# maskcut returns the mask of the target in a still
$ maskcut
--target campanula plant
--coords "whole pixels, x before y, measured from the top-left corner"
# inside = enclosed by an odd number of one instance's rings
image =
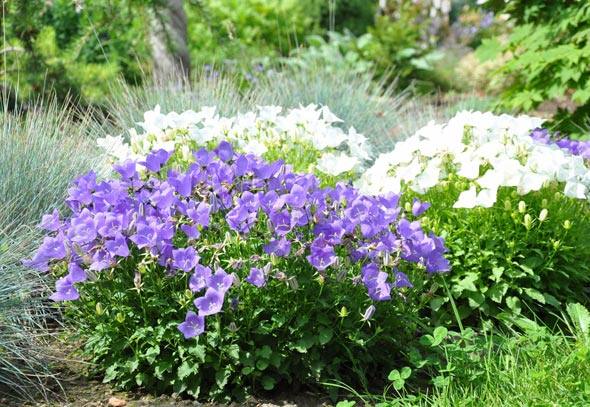
[[[403,142],[399,142],[391,152],[380,155],[372,166],[361,176],[356,185],[366,193],[403,192],[409,208],[413,197],[433,203],[426,222],[422,223],[436,233],[446,237],[453,273],[433,287],[430,308],[435,321],[456,321],[450,295],[455,300],[460,318],[478,327],[481,316],[510,319],[523,313],[549,319],[565,302],[587,302],[590,268],[585,260],[590,255],[589,232],[590,168],[579,145],[563,142],[553,143],[538,130],[544,120],[535,117],[463,111],[446,123],[439,124],[432,122]]]
[[[130,139],[127,143],[123,136],[107,136],[97,140],[98,146],[105,151],[110,158],[120,161],[128,159],[143,160],[153,150],[164,150],[171,153],[170,166],[185,169],[194,161],[192,151],[204,147],[213,147],[223,140],[230,141],[237,151],[259,155],[270,161],[281,159],[294,166],[295,170],[315,173],[330,184],[359,174],[372,155],[371,147],[366,137],[351,127],[346,132],[338,125],[344,121],[330,111],[329,107],[310,104],[308,106],[284,110],[281,106],[259,106],[254,110],[228,117],[219,115],[216,107],[203,107],[198,112],[187,110],[179,114],[175,112],[162,113],[159,105],[144,114],[144,121],[139,123],[140,133],[134,128],[129,130]]]
[[[66,310],[86,344],[84,349],[106,379],[123,387],[142,386],[159,391],[172,391],[210,398],[237,397],[256,389],[271,389],[283,383],[315,384],[320,379],[355,380],[365,386],[397,363],[404,336],[416,329],[410,313],[414,291],[423,285],[424,276],[450,270],[442,238],[422,230],[419,217],[429,206],[418,201],[408,213],[399,205],[400,195],[366,196],[347,184],[323,189],[315,175],[295,173],[281,161],[267,162],[252,154],[237,154],[225,140],[212,151],[202,149],[194,152],[194,161],[185,172],[164,169],[173,152],[161,149],[151,152],[140,163],[129,160],[113,165],[119,177],[101,182],[92,171],[74,181],[66,201],[72,214],[63,218],[57,211],[43,217],[41,225],[48,233],[28,264],[38,270],[51,272],[58,277],[52,300],[69,302]],[[357,369],[358,359],[371,369]]]

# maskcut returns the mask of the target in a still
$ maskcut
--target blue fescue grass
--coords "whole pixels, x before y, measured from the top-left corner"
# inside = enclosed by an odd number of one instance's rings
[[[46,343],[50,335],[45,324],[50,309],[44,299],[47,295],[44,278],[23,266],[21,261],[32,254],[39,234],[35,227],[44,213],[63,204],[68,186],[74,177],[90,169],[100,171],[102,167],[101,160],[96,154],[95,141],[96,135],[89,132],[97,126],[91,126],[92,117],[52,103],[40,103],[23,110],[14,112],[2,111],[0,118],[0,393],[22,398],[47,397],[50,388],[55,389],[55,378],[49,370],[50,360]]]
[[[91,126],[92,118],[89,114],[79,114],[71,109],[60,107],[55,103],[40,104],[29,107],[26,112],[11,113],[4,111],[0,117],[0,209],[0,236],[11,233],[22,226],[38,222],[42,214],[48,211],[64,200],[67,187],[74,177],[90,169],[100,170],[102,168],[95,144],[96,135],[89,133],[97,126]]]
[[[57,380],[49,368],[51,359],[47,344],[50,334],[45,325],[49,310],[43,300],[48,291],[43,278],[22,266],[21,258],[30,254],[37,234],[21,229],[17,235],[3,235],[0,242],[0,394],[19,399],[30,399],[45,398],[56,389]]]

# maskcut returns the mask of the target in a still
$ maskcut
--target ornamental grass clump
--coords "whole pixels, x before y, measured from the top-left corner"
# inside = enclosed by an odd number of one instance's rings
[[[413,284],[421,288],[425,276],[450,270],[442,238],[423,231],[418,218],[429,206],[418,202],[408,213],[399,206],[400,195],[366,196],[345,183],[323,189],[315,175],[294,173],[283,161],[267,162],[252,154],[237,154],[230,143],[223,141],[212,151],[203,148],[193,153],[194,161],[186,171],[164,170],[174,153],[161,149],[149,153],[143,162],[125,161],[113,165],[119,178],[99,181],[93,171],[75,180],[66,201],[72,214],[64,218],[56,211],[44,216],[41,225],[48,233],[28,264],[41,271],[50,271],[58,277],[52,300],[70,302],[65,311],[85,342],[84,353],[90,356],[105,379],[123,387],[140,386],[159,392],[175,392],[216,399],[243,396],[252,390],[269,389],[284,383],[314,384],[326,379],[348,380],[366,387],[381,380],[401,356],[405,336],[417,329],[412,314]]]
[[[371,158],[371,149],[366,137],[359,133],[352,127],[346,132],[336,125],[343,121],[333,114],[327,106],[320,107],[313,104],[307,106],[289,110],[283,113],[281,106],[263,106],[249,112],[230,117],[219,116],[215,107],[205,107],[197,112],[189,110],[179,114],[175,112],[162,114],[158,105],[154,110],[144,112],[144,121],[139,124],[143,130],[139,135],[135,129],[130,129],[130,143],[125,143],[123,136],[108,136],[97,140],[98,145],[117,162],[128,159],[141,160],[152,151],[161,149],[171,153],[171,165],[181,168],[185,168],[194,161],[192,151],[202,147],[212,147],[223,140],[228,140],[241,152],[256,154],[270,160],[283,158],[298,171],[315,171],[326,179],[343,178],[361,172],[364,164]]]
[[[586,237],[590,231],[589,203],[590,171],[583,157],[556,145],[537,141],[529,134],[543,123],[541,119],[525,116],[516,117],[476,112],[461,112],[445,124],[430,123],[404,142],[398,143],[392,152],[381,155],[356,184],[363,193],[403,192],[406,199],[414,197],[433,203],[428,218],[423,224],[446,239],[453,273],[434,286],[430,308],[435,321],[452,321],[461,318],[464,323],[480,324],[480,316],[510,320],[523,314],[551,319],[565,302],[587,302],[590,268],[586,260],[590,254],[590,245]],[[450,297],[455,300],[458,312],[456,317]]]

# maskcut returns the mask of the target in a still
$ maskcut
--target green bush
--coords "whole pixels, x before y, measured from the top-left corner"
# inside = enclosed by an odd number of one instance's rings
[[[266,1],[262,0],[203,0],[188,4],[186,8],[188,17],[188,34],[192,61],[196,64],[213,64],[220,65],[227,63],[251,69],[250,61],[267,57],[271,58],[285,55],[303,41],[306,36],[319,29],[320,2],[316,0],[306,0],[302,1],[292,0],[283,1],[277,0]]]
[[[584,124],[590,113],[590,71],[588,67],[590,60],[590,3],[584,0],[572,1],[511,1],[506,3],[497,1],[488,1],[490,7],[509,14],[516,26],[504,45],[498,38],[485,40],[477,52],[481,60],[493,59],[500,53],[508,53],[513,56],[495,74],[503,77],[507,85],[501,96],[503,105],[511,109],[530,110],[537,108],[542,102],[570,100],[574,105],[573,112],[560,110],[555,118],[554,126],[571,133],[579,133],[579,125]]]
[[[81,355],[93,362],[93,373],[121,388],[140,387],[155,393],[185,393],[201,399],[240,400],[249,394],[290,387],[326,392],[322,382],[335,380],[345,382],[357,388],[379,391],[390,369],[404,364],[403,352],[419,327],[414,321],[415,307],[410,300],[396,299],[394,303],[378,304],[375,318],[368,323],[361,320],[367,305],[367,296],[352,284],[334,286],[334,281],[323,282],[318,275],[307,271],[304,257],[300,262],[280,263],[275,267],[290,276],[287,280],[276,280],[262,291],[243,283],[232,295],[236,305],[208,323],[208,330],[197,341],[183,339],[177,328],[191,302],[191,296],[186,291],[187,277],[170,278],[164,271],[148,270],[141,273],[140,288],[131,270],[126,273],[105,273],[92,287],[88,286],[81,291],[81,301],[72,304],[67,311],[68,321],[74,321],[75,337],[86,341]],[[224,260],[229,263],[242,256],[244,244],[227,246]]]
[[[447,185],[434,188],[420,198],[432,203],[426,224],[445,238],[454,272],[438,280],[433,287],[430,308],[435,323],[451,323],[456,319],[450,302],[449,293],[453,298],[461,318],[465,324],[477,326],[480,319],[497,318],[507,320],[519,315],[533,315],[549,320],[568,302],[584,302],[589,300],[586,287],[590,281],[590,265],[584,260],[590,253],[590,244],[587,237],[590,232],[590,221],[588,203],[565,197],[555,188],[549,188],[520,197],[508,187],[499,191],[496,204],[490,208],[458,209],[451,208],[459,193],[457,187],[461,181],[451,181]]]
[[[330,0],[322,2],[321,26],[328,29],[343,32],[347,30],[351,31],[355,35],[362,35],[367,31],[368,27],[372,25],[378,8],[378,0]]]
[[[145,15],[142,11],[146,3],[133,0],[118,0],[111,2],[98,0],[84,2],[80,9],[70,0],[59,0],[48,2],[41,0],[17,0],[3,4],[4,16],[1,26],[7,42],[4,47],[5,55],[1,60],[0,78],[3,82],[18,90],[18,96],[23,99],[35,99],[42,95],[54,94],[62,101],[69,95],[74,100],[86,104],[101,103],[108,92],[108,84],[120,76],[131,82],[140,82],[149,52],[146,41]]]

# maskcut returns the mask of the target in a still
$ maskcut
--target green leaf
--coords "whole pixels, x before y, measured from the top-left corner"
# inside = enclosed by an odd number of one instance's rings
[[[543,304],[545,304],[545,298],[543,294],[536,290],[531,288],[525,288],[524,291],[530,298]]]
[[[261,371],[266,369],[269,365],[269,361],[266,359],[258,359],[256,363],[256,368]]]
[[[409,378],[411,374],[412,371],[411,368],[406,366],[407,367],[403,367],[400,373],[401,378],[404,379],[404,380]]]
[[[114,364],[112,365],[106,369],[105,374],[103,379],[103,383],[107,383],[113,380],[118,376],[118,370],[117,372],[118,364]]]
[[[331,340],[333,336],[333,332],[331,328],[327,327],[322,327],[319,331],[318,339],[320,344],[323,345],[327,344]]]
[[[521,310],[521,302],[519,298],[512,296],[506,298],[506,304],[514,313],[519,314],[520,314]]]
[[[582,86],[573,93],[572,98],[573,101],[582,104],[584,104],[590,100],[590,86]]]
[[[442,297],[434,297],[430,302],[430,307],[433,311],[437,312],[440,308],[447,300],[446,298]]]
[[[240,351],[239,345],[235,344],[231,344],[227,349],[228,355],[235,360],[239,360],[240,359],[239,355]]]
[[[338,402],[335,407],[354,407],[356,406],[356,402],[354,401],[344,400]]]
[[[471,291],[476,293],[477,289],[474,283],[474,282],[478,280],[479,278],[478,274],[474,273],[467,273],[465,277],[457,282],[454,288],[460,293],[466,290]]]
[[[196,357],[201,361],[199,362],[205,362],[206,350],[205,346],[197,344],[193,344],[195,345],[190,346],[188,350],[188,353]]]
[[[500,281],[505,269],[504,267],[494,267],[492,270],[492,277],[489,278],[493,280],[494,281],[498,282]]]
[[[475,51],[475,56],[480,60],[478,61],[483,62],[497,58],[500,53],[501,53],[503,48],[501,42],[496,38],[491,38],[487,39],[483,39],[481,44]]]
[[[169,360],[162,360],[157,363],[154,369],[154,375],[160,380],[164,379],[163,378],[163,373],[164,373],[169,370],[172,366],[172,362]]]
[[[487,295],[489,297],[495,302],[497,303],[501,303],[503,298],[506,293],[508,289],[508,284],[504,283],[500,283],[502,284],[496,284],[494,285],[488,290]]]
[[[439,326],[434,329],[433,336],[434,339],[431,345],[432,346],[438,346],[446,337],[448,333],[448,329],[442,326]]]
[[[219,388],[222,389],[226,386],[229,377],[231,373],[231,371],[229,367],[228,368],[220,370],[217,371],[215,377],[216,383]]]
[[[590,313],[587,308],[577,302],[576,304],[568,304],[566,308],[567,314],[577,330],[587,339],[590,334]]]
[[[268,391],[272,390],[275,387],[276,381],[273,377],[268,376],[264,376],[262,379],[262,384],[264,389]]]
[[[183,380],[191,374],[192,374],[194,370],[189,364],[187,361],[184,361],[178,369],[177,371],[177,375],[178,379]]]
[[[153,364],[155,362],[156,358],[160,353],[160,349],[159,345],[156,345],[149,348],[148,349],[144,355],[149,364]]]
[[[255,369],[252,367],[244,367],[243,369],[242,367],[241,373],[244,375],[248,375],[252,373]]]
[[[270,358],[271,354],[272,354],[272,350],[268,345],[264,345],[263,347],[257,350],[256,351],[256,356],[266,359]]]
[[[401,377],[400,372],[396,369],[395,369],[391,371],[388,376],[388,380],[391,381],[399,380]]]

